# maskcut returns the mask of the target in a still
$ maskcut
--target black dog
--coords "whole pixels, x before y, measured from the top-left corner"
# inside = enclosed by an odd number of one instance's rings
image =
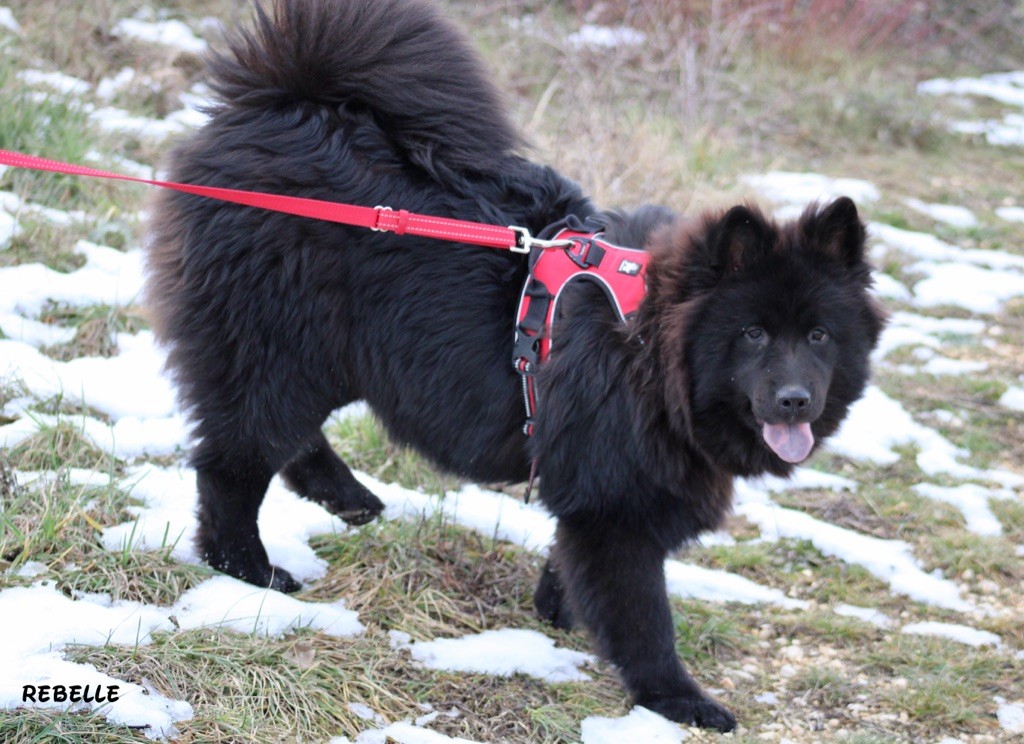
[[[836,427],[867,381],[869,354],[881,329],[881,314],[867,294],[871,274],[863,258],[865,234],[853,203],[843,198],[780,228],[746,206],[684,224],[661,208],[604,217],[610,242],[650,249],[647,298],[629,323],[619,323],[600,289],[582,282],[566,291],[555,326],[556,349],[539,374],[540,407],[532,440],[525,439],[519,381],[511,366],[511,335],[517,299],[527,273],[526,259],[511,253],[350,228],[166,192],[158,198],[151,235],[149,296],[184,406],[195,423],[201,553],[213,567],[255,584],[293,592],[298,582],[269,562],[257,531],[257,513],[270,479],[279,471],[294,490],[356,525],[374,518],[383,507],[328,446],[320,427],[331,411],[353,400],[365,399],[395,438],[427,454],[442,468],[484,481],[522,481],[536,458],[542,499],[558,520],[557,539],[535,595],[539,613],[563,627],[578,621],[592,632],[603,655],[617,666],[636,701],[675,720],[729,731],[734,716],[702,692],[677,659],[662,564],[668,552],[719,523],[729,508],[733,476],[786,472]],[[520,141],[473,50],[434,9],[416,0],[279,0],[270,12],[258,11],[255,30],[235,36],[228,54],[211,59],[211,84],[218,97],[210,123],[172,153],[171,178],[193,183],[266,191],[529,228],[534,234],[565,216],[591,217],[596,209],[565,177],[514,154]]]

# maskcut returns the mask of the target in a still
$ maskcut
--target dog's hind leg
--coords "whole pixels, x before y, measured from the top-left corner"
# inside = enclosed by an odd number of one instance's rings
[[[346,464],[331,448],[322,431],[318,431],[296,456],[282,469],[281,475],[286,485],[303,497],[320,504],[349,524],[360,525],[369,522],[380,514],[384,506],[376,496],[357,481]]]
[[[552,556],[574,616],[591,631],[602,654],[617,667],[635,702],[675,721],[730,732],[736,725],[735,717],[724,707],[706,695],[686,671],[678,657],[674,644],[675,633],[665,584],[664,563],[667,551],[658,544],[652,535],[617,524],[560,518]]]
[[[534,605],[538,616],[543,620],[551,623],[554,627],[564,630],[569,630],[575,627],[574,619],[565,597],[565,591],[560,577],[549,559],[545,565],[534,593]]]
[[[252,584],[285,592],[297,591],[301,585],[285,570],[272,566],[260,538],[257,523],[258,511],[274,471],[260,455],[248,454],[236,447],[229,451],[217,450],[204,441],[192,457],[197,473],[199,505],[196,543],[202,558],[213,568]]]

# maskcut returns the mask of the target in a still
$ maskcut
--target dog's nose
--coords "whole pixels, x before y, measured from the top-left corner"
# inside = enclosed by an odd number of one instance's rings
[[[776,404],[782,412],[788,415],[795,415],[801,412],[809,405],[811,398],[810,392],[806,388],[796,385],[788,385],[780,388],[776,395]]]

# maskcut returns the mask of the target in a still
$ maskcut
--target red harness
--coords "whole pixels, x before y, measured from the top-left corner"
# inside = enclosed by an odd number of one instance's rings
[[[591,281],[601,287],[619,318],[624,321],[636,311],[645,294],[645,274],[649,256],[645,250],[616,246],[602,239],[603,231],[591,231],[570,218],[570,227],[559,229],[550,242],[569,241],[569,246],[557,248],[534,248],[530,255],[530,272],[520,298],[517,314],[513,363],[522,380],[526,419],[523,430],[526,435],[532,435],[537,401],[535,375],[539,365],[547,359],[552,347],[551,329],[562,293],[573,281]]]

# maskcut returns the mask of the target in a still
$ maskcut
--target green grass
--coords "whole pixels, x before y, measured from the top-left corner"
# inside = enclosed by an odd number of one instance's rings
[[[940,640],[899,635],[868,652],[868,663],[891,677],[910,681],[905,685],[892,685],[881,693],[882,700],[907,715],[910,721],[935,735],[954,730],[991,729],[990,709],[992,696],[1008,691],[1014,684],[1013,676],[1016,672],[995,652],[973,649],[968,653],[959,645]]]
[[[42,263],[57,271],[68,273],[80,268],[85,264],[85,258],[73,250],[77,238],[74,231],[64,227],[56,227],[44,221],[27,217],[19,220],[23,231],[11,240],[8,249],[0,253],[0,267],[6,267],[29,263]]]
[[[134,334],[148,327],[146,319],[137,307],[113,307],[105,305],[95,305],[84,307],[51,304],[39,316],[40,322],[56,324],[66,328],[75,328],[76,334],[71,341],[43,349],[43,353],[58,361],[66,361],[80,357],[109,357],[117,355],[119,351],[116,342],[116,334],[121,333]]]
[[[750,644],[750,638],[745,634],[728,609],[694,601],[675,601],[676,648],[684,663],[695,668],[712,667],[722,660],[734,657]]]
[[[113,472],[118,468],[113,457],[101,451],[84,436],[81,431],[72,421],[63,420],[54,425],[42,425],[38,432],[12,448],[9,455],[10,459],[18,468],[26,470],[60,470],[68,467],[90,469],[103,473]]]
[[[62,572],[68,562],[82,567],[97,558],[108,559],[97,543],[97,536],[102,527],[127,519],[125,496],[113,488],[98,489],[72,485],[65,476],[59,475],[41,484],[19,485],[16,480],[3,491],[3,511],[0,515],[0,564],[6,568],[16,569],[28,561],[40,561],[56,572]],[[25,469],[16,449],[10,459],[5,458],[4,471],[10,474],[13,465]],[[5,573],[0,578],[0,585],[13,579]]]
[[[35,154],[45,154],[47,158],[75,163],[85,163],[87,154],[100,146],[100,137],[93,131],[85,108],[73,98],[66,98],[56,93],[35,93],[14,77],[21,65],[20,58],[0,55],[0,148]],[[44,173],[20,169],[9,169],[0,180],[0,189],[12,191],[23,198],[31,197],[32,202],[60,209],[84,209],[98,215],[117,210],[124,201],[123,194],[132,190],[112,186],[100,181],[82,179],[67,175]]]
[[[1024,578],[1024,568],[1019,556],[1015,554],[1015,546],[1002,537],[990,537],[974,535],[961,530],[940,532],[931,540],[921,544],[917,553],[928,567],[940,568],[954,576],[970,571],[977,576],[981,576],[1012,586],[1018,586]]]
[[[58,744],[125,744],[145,740],[126,727],[114,727],[99,713],[59,713],[43,709],[20,709],[15,712],[0,717],[0,739],[11,744],[40,744],[44,742]]]
[[[538,559],[531,554],[451,525],[440,517],[411,521],[375,523],[358,529],[357,540],[348,535],[315,537],[313,545],[332,567],[310,592],[310,596],[320,599],[343,596],[368,619],[386,629],[401,629],[419,640],[448,632],[477,632],[506,622],[527,620],[531,614],[529,598]]]
[[[794,691],[802,695],[809,704],[816,707],[830,709],[841,708],[853,701],[855,689],[846,675],[834,669],[823,667],[810,667],[797,675],[793,680],[791,686]]]

